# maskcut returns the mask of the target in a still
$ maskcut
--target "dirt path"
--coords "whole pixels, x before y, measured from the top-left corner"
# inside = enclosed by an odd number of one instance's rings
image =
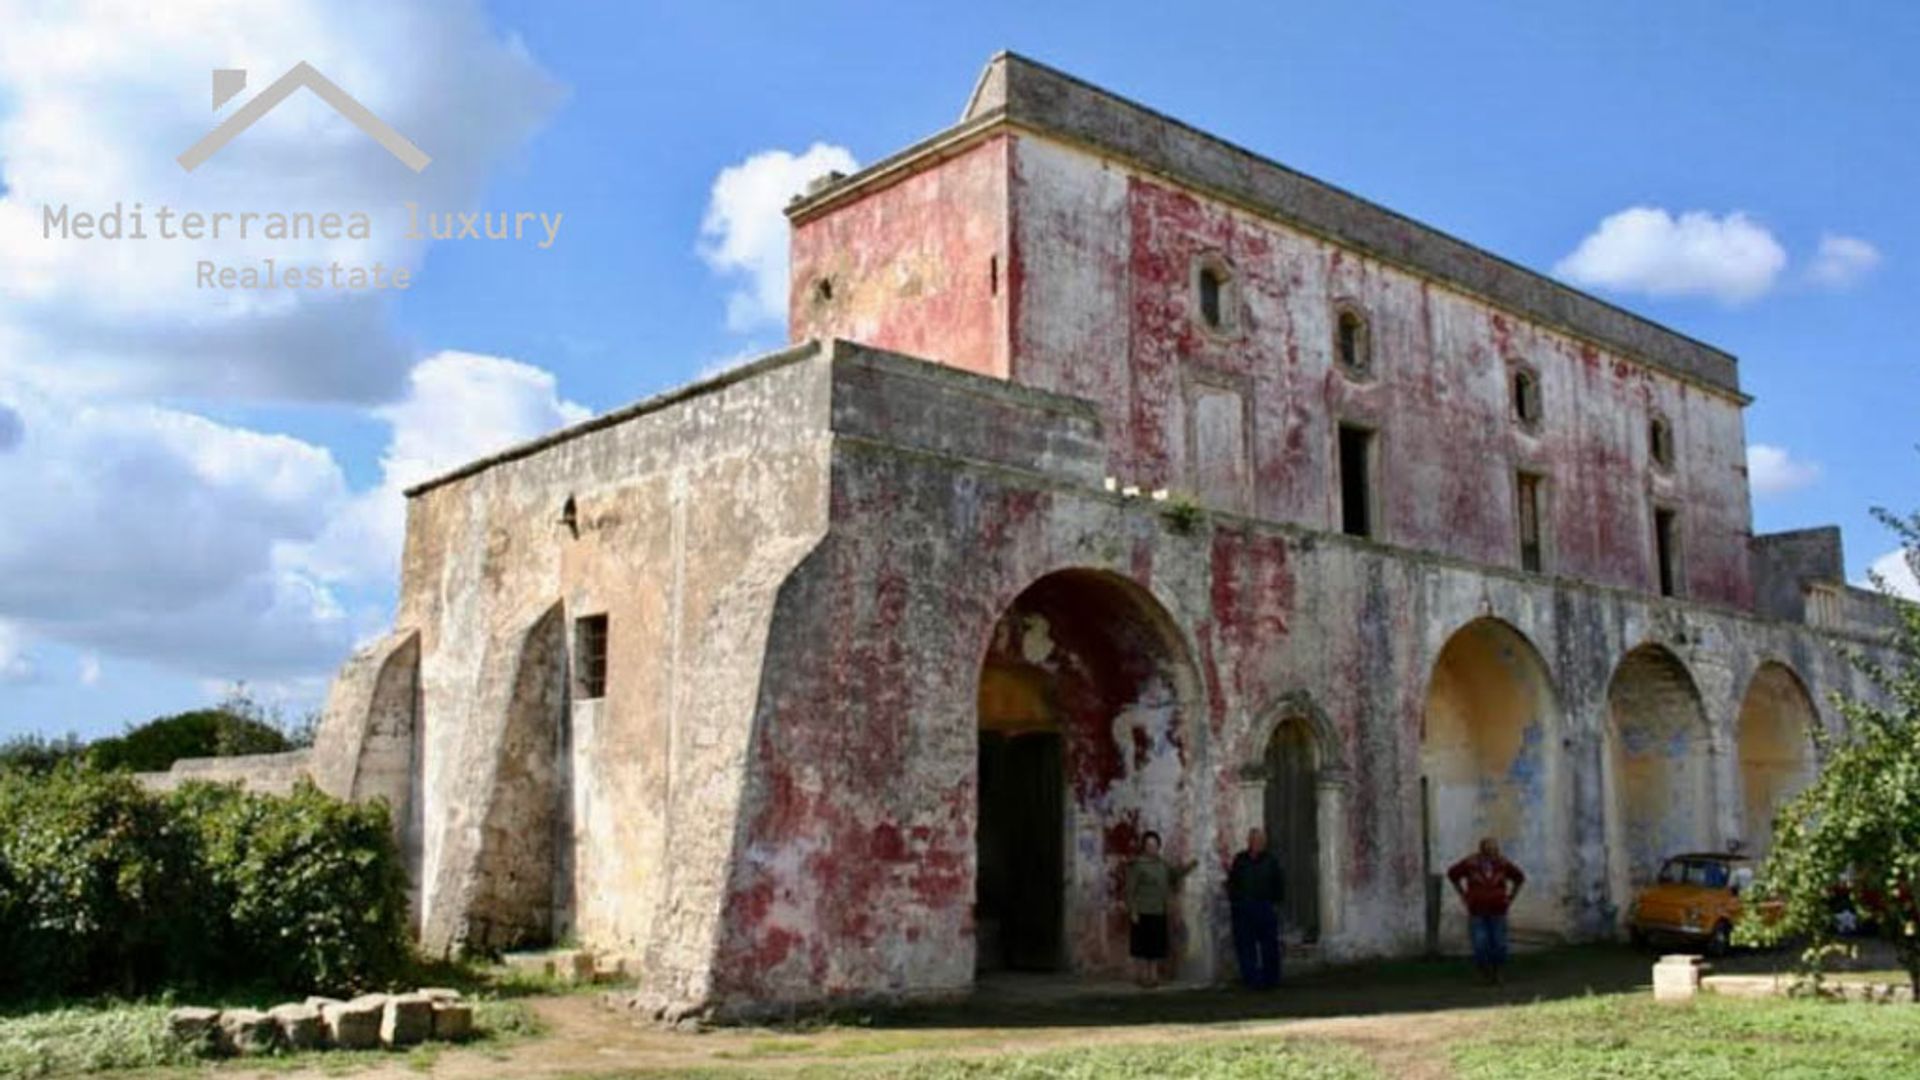
[[[1458,961],[1396,962],[1304,974],[1273,994],[1251,994],[1218,988],[1090,993],[1086,983],[1033,981],[989,989],[963,1005],[919,1008],[854,1026],[678,1032],[647,1024],[589,994],[527,999],[546,1027],[544,1035],[514,1044],[441,1050],[428,1061],[400,1057],[349,1070],[324,1062],[298,1073],[279,1068],[260,1077],[348,1076],[370,1080],[585,1077],[712,1068],[754,1076],[846,1062],[875,1064],[1033,1052],[1091,1045],[1242,1040],[1270,1036],[1337,1043],[1360,1050],[1387,1076],[1431,1080],[1449,1077],[1447,1044],[1503,1024],[1506,1005],[1644,988],[1650,968],[1647,956],[1623,949],[1591,948],[1517,959],[1506,987],[1480,986]],[[214,1072],[224,1080],[254,1073],[229,1065]]]

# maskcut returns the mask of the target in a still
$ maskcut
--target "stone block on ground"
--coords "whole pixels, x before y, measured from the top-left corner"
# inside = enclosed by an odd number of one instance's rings
[[[433,988],[420,988],[417,993],[437,1002],[445,1001],[454,1002],[462,1000],[462,993],[456,989],[432,987]]]
[[[591,951],[578,949],[566,949],[553,952],[555,977],[562,981],[570,983],[591,983],[595,974],[595,957]]]
[[[221,1043],[219,1023],[220,1011],[216,1009],[196,1007],[182,1007],[170,1010],[167,1020],[169,1037],[177,1043],[187,1047],[197,1053],[211,1053],[219,1049]]]
[[[342,1003],[342,999],[315,995],[306,997],[303,1003],[318,1010],[324,1009],[326,1005]]]
[[[379,1046],[386,998],[382,995],[376,995],[377,1001],[359,999],[349,1002],[337,1002],[322,1007],[322,1017],[328,1040],[332,1046],[342,1049],[371,1049]]]
[[[1653,967],[1653,993],[1656,1001],[1667,1002],[1692,1001],[1698,993],[1701,985],[1702,962],[1700,957],[1686,954],[1665,955]]]
[[[594,981],[604,983],[621,982],[636,976],[638,972],[637,962],[634,958],[618,954],[596,955],[594,970]]]
[[[502,958],[503,965],[515,973],[538,978],[554,977],[555,971],[554,956],[545,952],[506,953]]]
[[[274,1018],[265,1012],[251,1009],[230,1009],[222,1012],[219,1020],[224,1048],[233,1053],[244,1055],[270,1054],[280,1043],[280,1029]]]
[[[268,1012],[280,1028],[280,1037],[287,1046],[296,1050],[310,1050],[325,1046],[325,1031],[319,1009],[306,1004],[287,1003],[275,1007]]]
[[[380,1041],[383,1046],[394,1048],[413,1045],[426,1041],[433,1031],[433,1000],[417,993],[391,996],[386,1001],[380,1031]]]
[[[469,1038],[473,1033],[473,1012],[471,1006],[457,1002],[437,1000],[432,1003],[431,1038],[441,1041],[459,1041]]]

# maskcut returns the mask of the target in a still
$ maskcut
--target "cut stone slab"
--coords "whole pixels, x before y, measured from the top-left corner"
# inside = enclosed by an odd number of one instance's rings
[[[542,952],[530,952],[526,953],[509,953],[502,957],[502,964],[515,973],[541,978],[552,977],[555,972],[554,956],[550,953]]]
[[[177,1043],[203,1054],[216,1052],[221,1044],[219,1021],[221,1010],[199,1007],[182,1007],[171,1010],[168,1015],[168,1036]]]
[[[434,988],[421,988],[415,992],[436,1002],[456,1002],[462,1000],[462,995],[460,991],[449,988]]]
[[[304,1004],[289,1003],[276,1006],[268,1012],[279,1027],[281,1038],[288,1047],[297,1050],[309,1050],[323,1047],[327,1038],[319,1008]]]
[[[413,1045],[426,1041],[433,1031],[434,1000],[418,994],[395,995],[386,1000],[380,1032],[380,1041],[383,1046],[394,1048]]]
[[[456,1002],[437,1000],[432,1003],[431,1038],[440,1041],[461,1041],[471,1037],[473,1030],[473,1014],[471,1006]]]
[[[322,1007],[322,1016],[328,1039],[332,1046],[342,1049],[371,1049],[379,1046],[385,1003],[385,995],[376,995],[378,1002],[367,1002],[360,998],[350,1002],[336,1002]]]
[[[593,953],[586,950],[570,949],[556,951],[553,955],[555,977],[567,983],[591,983],[595,974],[595,958]]]
[[[1661,1002],[1680,1002],[1693,1000],[1700,991],[1703,964],[1700,957],[1686,954],[1665,955],[1654,965],[1652,976],[1654,999]]]
[[[280,1029],[274,1018],[267,1013],[251,1009],[231,1009],[222,1012],[219,1020],[224,1048],[239,1055],[255,1055],[271,1053],[280,1043]]]

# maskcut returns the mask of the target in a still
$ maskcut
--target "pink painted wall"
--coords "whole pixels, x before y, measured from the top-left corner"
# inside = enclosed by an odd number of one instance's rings
[[[1111,468],[1124,485],[1204,492],[1208,466],[1192,459],[1193,447],[1220,445],[1193,426],[1193,383],[1236,387],[1248,398],[1245,451],[1254,515],[1328,530],[1339,527],[1336,427],[1343,419],[1379,429],[1376,537],[1387,543],[1499,565],[1519,565],[1513,473],[1522,468],[1548,476],[1549,572],[1635,590],[1654,588],[1652,507],[1655,498],[1680,508],[1685,596],[1709,602],[1750,606],[1747,542],[1750,526],[1741,406],[1734,398],[1705,390],[1317,238],[1046,140],[1023,136],[1012,149],[1013,247],[1017,267],[1012,368],[1016,381],[1099,401],[1111,440]],[[1193,266],[1210,252],[1231,266],[1237,290],[1236,328],[1225,334],[1203,330],[1194,314]],[[1332,361],[1335,300],[1350,301],[1368,316],[1375,376],[1359,383],[1342,375]],[[1535,434],[1511,418],[1508,372],[1515,359],[1538,370],[1546,416]],[[1678,447],[1678,465],[1671,476],[1651,466],[1646,431],[1654,408],[1671,419]]]
[[[928,359],[981,374],[1007,375],[1007,156],[1010,138],[997,137],[793,227],[791,246],[790,335],[795,342],[812,337],[835,336]],[[821,282],[830,283],[831,297],[822,293]]]

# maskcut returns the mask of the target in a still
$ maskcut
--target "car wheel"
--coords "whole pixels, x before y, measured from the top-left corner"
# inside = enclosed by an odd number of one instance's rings
[[[1731,950],[1731,924],[1723,920],[1715,926],[1706,944],[1706,949],[1708,956],[1716,958],[1723,957]]]

